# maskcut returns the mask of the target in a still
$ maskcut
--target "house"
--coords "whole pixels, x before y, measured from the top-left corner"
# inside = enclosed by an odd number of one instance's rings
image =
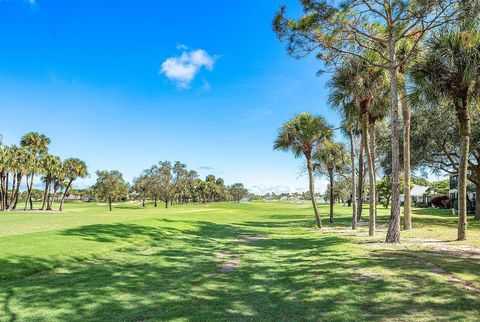
[[[417,185],[416,186],[415,184],[411,190],[411,196],[412,200],[415,205],[423,205],[427,204],[427,205],[431,202],[431,198],[432,194],[435,194],[435,192],[430,190],[429,187]]]
[[[448,195],[451,201],[452,200],[457,200],[458,198],[458,176],[459,175],[455,174],[454,175],[450,175],[449,182],[449,190]],[[467,197],[470,202],[474,205],[475,203],[475,192],[469,191],[467,193]]]

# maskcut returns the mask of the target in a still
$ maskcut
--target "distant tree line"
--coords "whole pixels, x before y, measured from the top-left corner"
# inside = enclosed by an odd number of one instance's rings
[[[205,180],[200,179],[197,172],[193,170],[189,170],[186,165],[179,161],[173,163],[169,161],[162,161],[144,170],[135,179],[130,187],[124,180],[122,174],[118,171],[97,171],[97,182],[92,188],[92,193],[95,198],[99,200],[107,201],[111,211],[113,202],[128,198],[142,201],[142,206],[145,206],[147,201],[152,201],[154,206],[157,207],[159,201],[164,203],[165,209],[172,205],[185,204],[192,202],[198,202],[202,203],[228,201],[240,201],[249,195],[248,191],[242,183],[237,183],[227,186],[222,178],[217,178],[213,175],[207,175]]]

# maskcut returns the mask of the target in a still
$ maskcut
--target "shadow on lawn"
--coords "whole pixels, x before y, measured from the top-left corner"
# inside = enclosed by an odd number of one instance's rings
[[[19,264],[42,269],[57,267],[62,268],[4,283],[0,290],[0,298],[5,304],[0,319],[91,321],[121,320],[126,321],[166,320],[224,321],[247,320],[277,321],[294,320],[310,321],[317,320],[341,321],[384,320],[405,320],[417,314],[428,313],[438,317],[465,319],[477,317],[480,299],[431,275],[423,264],[393,253],[351,253],[348,240],[329,234],[316,234],[303,237],[285,235],[285,238],[267,239],[245,244],[232,243],[233,239],[258,233],[261,229],[247,229],[254,226],[254,221],[245,226],[216,224],[204,221],[189,221],[190,226],[184,229],[172,227],[152,227],[122,224],[88,226],[63,231],[65,235],[82,236],[89,240],[108,241],[123,237],[139,236],[146,237],[142,244],[120,249],[101,258],[69,264],[19,256],[0,263],[0,267],[7,269]],[[230,274],[219,273],[218,251],[240,255],[242,265]],[[371,274],[377,270],[389,273],[379,278]],[[182,224],[188,222],[167,220],[162,222]]]
[[[163,237],[166,231],[152,227],[133,224],[128,224],[118,223],[116,224],[100,224],[84,226],[65,230],[61,232],[62,235],[73,236],[79,236],[85,239],[100,242],[115,242],[121,239],[125,239],[141,237],[148,237],[154,239],[159,239]]]

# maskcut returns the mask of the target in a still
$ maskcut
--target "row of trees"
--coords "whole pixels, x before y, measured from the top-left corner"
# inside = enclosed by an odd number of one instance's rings
[[[48,147],[50,143],[50,139],[44,135],[34,132],[30,132],[22,137],[19,146],[15,145],[9,146],[0,146],[0,209],[3,211],[10,211],[22,207],[24,211],[28,209],[33,210],[33,199],[32,195],[36,178],[40,177],[44,186],[43,193],[41,210],[53,210],[53,205],[55,200],[59,200],[59,210],[62,211],[65,198],[69,193],[73,183],[78,178],[83,178],[88,175],[86,163],[81,160],[76,158],[70,158],[63,161],[58,157],[53,155],[48,152]],[[21,188],[23,183],[25,186],[25,197],[21,199],[22,195]],[[20,206],[19,201],[24,199],[24,205]]]
[[[107,201],[111,211],[113,202],[128,197],[142,201],[144,207],[147,200],[152,200],[155,207],[157,207],[158,201],[163,201],[166,208],[174,204],[185,204],[189,202],[202,202],[239,201],[248,195],[248,192],[241,183],[236,183],[227,187],[222,178],[217,178],[213,175],[206,176],[205,180],[200,179],[196,171],[188,169],[186,165],[178,161],[172,163],[168,161],[162,161],[147,169],[143,170],[141,174],[133,180],[133,184],[130,187],[124,180],[122,174],[118,171],[97,171],[97,181],[93,188],[93,193],[97,199],[103,200]]]
[[[384,153],[390,163],[384,170],[391,178],[392,193],[390,222],[386,238],[387,242],[396,243],[400,241],[400,211],[401,177],[403,171],[405,204],[404,209],[404,230],[412,229],[410,196],[412,164],[412,160],[411,123],[412,109],[438,109],[447,114],[453,112],[445,122],[457,123],[457,132],[454,136],[455,144],[435,157],[435,162],[450,171],[458,173],[459,179],[458,196],[458,240],[466,240],[467,222],[467,178],[475,182],[474,175],[469,175],[469,168],[478,167],[478,141],[471,142],[472,130],[471,118],[480,94],[480,59],[479,2],[474,0],[432,0],[420,1],[362,0],[349,0],[339,5],[325,1],[307,0],[302,2],[304,14],[300,19],[287,18],[285,6],[281,8],[274,20],[273,26],[280,39],[288,42],[288,53],[299,58],[315,52],[333,74],[329,83],[331,89],[330,103],[340,111],[344,118],[342,127],[350,140],[351,178],[353,183],[352,194],[360,201],[363,181],[363,163],[366,159],[370,194],[369,235],[375,235],[376,194],[377,128],[384,119],[390,123],[388,141],[390,149]],[[300,151],[306,156],[308,169],[308,146],[324,147],[329,136],[318,136],[325,130],[320,126],[305,132],[299,129],[305,139],[305,133],[310,133],[308,143],[299,150],[293,149],[296,154]],[[352,228],[356,229],[356,222],[362,210],[354,204],[352,215]],[[428,150],[422,164],[431,166],[434,153]],[[355,163],[354,137],[360,137],[360,146]],[[314,123],[323,122],[321,118],[309,116]],[[304,114],[293,119],[308,118]],[[285,132],[288,126],[284,125],[281,132]],[[318,214],[314,203],[316,218]],[[475,148],[472,154],[472,142]],[[442,149],[442,143],[436,149]]]

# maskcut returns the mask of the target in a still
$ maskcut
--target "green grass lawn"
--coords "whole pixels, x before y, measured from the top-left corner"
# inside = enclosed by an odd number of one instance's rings
[[[0,321],[215,321],[219,320],[300,321],[478,321],[480,317],[480,259],[473,254],[450,251],[464,247],[478,249],[480,245],[480,223],[471,221],[469,228],[469,241],[464,243],[455,242],[456,218],[450,212],[416,208],[413,221],[415,230],[402,233],[402,245],[383,245],[388,215],[386,210],[379,209],[378,235],[370,239],[367,235],[367,227],[361,227],[358,232],[348,231],[350,220],[350,209],[338,204],[335,209],[336,220],[321,232],[315,231],[311,205],[274,202],[244,204],[228,203],[201,205],[177,206],[168,209],[148,207],[144,209],[137,204],[120,204],[110,213],[107,206],[92,204],[66,204],[66,213],[0,213]],[[246,241],[241,239],[249,236],[264,237],[258,240]],[[226,262],[234,266],[227,272],[221,271]],[[327,206],[323,205],[321,211],[326,222]],[[438,244],[440,239],[445,248],[434,246]],[[364,211],[365,220],[369,211]]]

